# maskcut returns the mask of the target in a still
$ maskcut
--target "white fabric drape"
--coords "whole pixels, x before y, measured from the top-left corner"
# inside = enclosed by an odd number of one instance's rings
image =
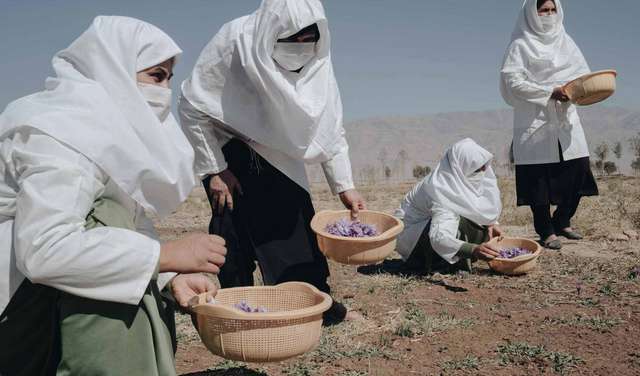
[[[582,53],[573,40],[566,32],[563,24],[564,14],[561,0],[555,0],[557,11],[556,23],[549,31],[545,31],[538,13],[536,0],[525,0],[513,33],[511,42],[506,52],[501,70],[500,88],[504,100],[514,108],[515,115],[513,149],[516,164],[538,164],[559,162],[558,140],[562,146],[564,161],[584,157],[589,155],[585,137],[575,106],[570,103],[561,103],[550,99],[553,89],[589,72],[589,68]]]
[[[456,254],[464,242],[456,238],[460,216],[466,218],[480,225],[488,226],[496,224],[501,213],[502,206],[496,177],[490,165],[493,155],[470,139],[464,139],[453,145],[447,152],[433,172],[414,187],[405,197],[400,207],[396,211],[395,215],[403,221],[405,228],[398,238],[398,251],[405,259],[410,256],[426,226],[431,222],[429,236],[434,250],[449,263],[457,262]],[[487,167],[480,180],[472,183],[469,178],[483,166]]]
[[[342,105],[330,55],[331,39],[324,10],[319,0],[264,0],[256,13],[235,20],[225,25],[203,50],[191,76],[182,84],[182,94],[197,109],[233,128],[234,132],[267,148],[275,150],[293,159],[311,163],[327,162],[347,148],[342,121]],[[312,24],[317,24],[320,32],[320,39],[316,47],[316,56],[298,73],[289,72],[279,67],[272,57],[273,51],[278,39],[285,38]]]
[[[195,184],[192,149],[172,116],[162,123],[148,105],[137,87],[136,73],[180,54],[180,49],[166,34],[149,24],[130,18],[101,16],[68,48],[55,55],[53,65],[56,76],[47,80],[45,90],[12,102],[0,116],[0,312],[5,307],[26,276],[34,283],[44,284],[81,297],[131,304],[138,303],[158,266],[161,245],[154,235],[144,208],[165,216],[187,197]],[[85,218],[99,197],[111,198],[130,210],[138,231],[106,227],[85,231]],[[159,276],[159,284],[162,288],[172,274]]]
[[[128,194],[145,208],[162,216],[169,214],[187,197],[195,185],[193,169],[193,151],[173,116],[169,115],[162,124],[143,98],[136,84],[136,73],[179,55],[181,51],[171,38],[154,26],[132,18],[99,16],[88,29],[66,49],[56,54],[53,59],[53,66],[56,76],[47,80],[44,91],[22,98],[10,104],[0,116],[0,137],[8,134],[14,128],[25,125],[35,128],[76,149],[98,165]]]

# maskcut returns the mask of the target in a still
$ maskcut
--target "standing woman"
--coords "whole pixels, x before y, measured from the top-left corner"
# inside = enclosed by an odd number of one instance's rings
[[[598,195],[598,189],[590,167],[589,152],[583,129],[575,106],[571,104],[562,86],[566,83],[590,71],[581,52],[563,26],[564,13],[560,0],[525,0],[501,69],[501,92],[506,102],[514,108],[514,124],[513,155],[516,167],[517,205],[530,206],[533,213],[535,229],[545,247],[552,249],[560,249],[562,244],[558,236],[563,236],[569,239],[582,239],[581,235],[572,228],[571,221],[577,210],[581,197]],[[557,205],[555,212],[551,216],[550,205]]]
[[[0,350],[0,374],[5,376],[26,375],[174,375],[175,330],[172,312],[159,293],[167,286],[182,307],[196,294],[206,292],[215,293],[215,285],[198,272],[217,272],[224,261],[224,240],[204,234],[194,234],[184,239],[160,244],[151,222],[145,215],[145,209],[162,216],[170,214],[188,195],[195,184],[193,169],[193,151],[170,112],[171,96],[169,80],[180,49],[165,33],[150,24],[130,18],[100,16],[77,40],[53,57],[55,76],[47,80],[45,90],[12,102],[0,116]]]
[[[366,206],[355,189],[342,120],[342,104],[331,61],[328,22],[319,0],[264,0],[256,12],[226,24],[203,50],[190,77],[182,85],[180,108],[181,123],[196,152],[196,171],[203,177],[213,213],[209,232],[221,234],[227,241],[229,254],[219,277],[222,287],[254,285],[253,274],[257,260],[265,283],[270,285],[288,281],[306,281],[326,292],[330,290],[327,280],[329,271],[326,259],[320,252],[310,226],[314,211],[304,164],[321,163],[331,189],[355,215]],[[347,312],[342,305],[335,304],[325,317],[341,320]]]

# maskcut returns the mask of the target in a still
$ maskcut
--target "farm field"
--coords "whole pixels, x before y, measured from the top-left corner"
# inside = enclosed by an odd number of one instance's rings
[[[177,315],[179,348],[177,356],[178,372],[183,375],[519,375],[640,375],[640,253],[640,243],[635,232],[640,230],[640,181],[632,178],[615,177],[599,180],[601,196],[584,200],[573,225],[588,237],[583,241],[564,241],[565,246],[561,252],[545,251],[535,272],[523,277],[505,277],[491,273],[485,263],[477,263],[474,274],[436,275],[428,277],[411,277],[386,274],[373,267],[359,268],[331,263],[333,296],[363,314],[365,320],[345,323],[324,329],[322,342],[316,350],[296,359],[274,364],[248,364],[226,361],[210,354],[201,343],[187,316]],[[196,191],[177,213],[157,225],[163,239],[172,239],[186,232],[207,230],[209,210],[203,191]],[[515,201],[513,180],[501,180],[504,208],[501,224],[508,235],[535,238],[528,208],[514,208]],[[382,185],[360,188],[372,209],[392,213],[412,183]],[[317,210],[341,207],[325,186],[313,189],[314,204]]]

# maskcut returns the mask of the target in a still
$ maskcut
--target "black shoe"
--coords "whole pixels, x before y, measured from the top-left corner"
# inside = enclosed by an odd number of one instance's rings
[[[347,308],[342,304],[334,300],[332,305],[328,310],[323,313],[323,326],[330,326],[338,324],[344,321],[347,314]]]
[[[573,240],[582,240],[583,236],[577,232],[573,231],[559,230],[555,232],[558,236],[562,236],[568,239]]]
[[[560,250],[562,247],[562,243],[559,238],[558,240],[557,238],[553,240],[543,241],[540,242],[545,248],[553,250]]]

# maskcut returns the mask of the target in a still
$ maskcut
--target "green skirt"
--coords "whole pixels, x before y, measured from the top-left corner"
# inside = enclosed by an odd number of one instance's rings
[[[430,274],[437,272],[445,274],[448,273],[453,273],[460,270],[471,272],[473,259],[463,256],[458,263],[452,265],[440,257],[438,253],[434,250],[429,239],[430,222],[421,235],[418,242],[410,256],[404,264],[404,268],[408,270],[413,270],[417,272],[425,272]],[[479,225],[463,217],[460,218],[457,238],[468,244],[476,245],[481,244],[489,240],[489,234],[487,228]]]
[[[139,305],[132,305],[94,300],[74,296],[46,286],[34,284],[25,279],[0,318],[0,376],[29,375],[138,375],[163,376],[176,374],[174,361],[175,345],[175,327],[173,306],[166,301],[158,289],[156,280],[151,281]],[[109,200],[99,200],[87,218],[87,229],[102,226],[118,227],[134,230],[135,226],[129,212],[117,203]]]

